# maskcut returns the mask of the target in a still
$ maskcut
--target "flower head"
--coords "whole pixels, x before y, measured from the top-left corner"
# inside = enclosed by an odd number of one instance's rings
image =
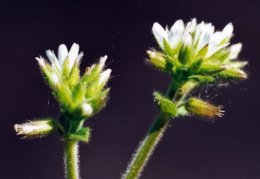
[[[109,90],[105,87],[110,77],[111,69],[105,69],[105,63],[107,59],[106,55],[100,58],[99,63],[93,65],[87,68],[86,72],[81,76],[79,66],[81,60],[83,56],[82,52],[79,53],[79,44],[74,43],[69,51],[64,44],[60,45],[58,49],[58,58],[52,50],[45,51],[49,61],[48,63],[42,56],[36,58],[44,76],[48,84],[51,88],[55,97],[59,103],[62,109],[62,111],[78,118],[84,118],[89,117],[99,110],[103,107],[106,100],[107,94]]]
[[[195,18],[186,24],[181,20],[177,20],[169,30],[167,26],[165,29],[158,23],[154,23],[152,30],[155,37],[162,51],[163,52],[158,52],[155,50],[149,50],[148,54],[150,58],[149,62],[156,67],[163,71],[167,71],[174,75],[182,71],[186,71],[185,74],[191,74],[186,78],[193,78],[193,79],[203,76],[211,75],[214,79],[237,79],[246,78],[246,75],[241,75],[242,68],[246,65],[246,62],[234,61],[237,59],[242,47],[241,43],[230,45],[230,40],[233,35],[233,27],[232,23],[228,23],[221,31],[216,31],[214,26],[210,23],[201,22],[199,24]],[[215,82],[217,80],[210,80]]]

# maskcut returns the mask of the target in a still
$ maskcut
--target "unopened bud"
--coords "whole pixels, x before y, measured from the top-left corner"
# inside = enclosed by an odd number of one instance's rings
[[[243,71],[239,69],[233,68],[229,68],[217,74],[218,77],[226,79],[245,79],[247,78],[247,74]]]
[[[160,53],[155,51],[149,50],[148,49],[147,53],[149,57],[148,61],[147,59],[148,63],[149,63],[155,67],[160,70],[165,70],[166,68],[166,60],[163,55],[163,54]]]
[[[93,113],[93,109],[91,105],[87,103],[83,103],[81,106],[81,110],[82,116],[89,116]]]
[[[55,130],[55,124],[53,120],[40,120],[38,121],[30,121],[26,123],[20,124],[16,124],[15,123],[14,128],[17,133],[17,135],[21,135],[25,137],[25,138],[36,137],[41,137],[45,136],[49,134]]]
[[[197,115],[202,117],[211,118],[218,117],[222,117],[224,112],[225,111],[221,110],[222,108],[222,106],[215,106],[207,102],[197,98],[190,98],[187,102],[185,106],[187,111],[192,114]]]

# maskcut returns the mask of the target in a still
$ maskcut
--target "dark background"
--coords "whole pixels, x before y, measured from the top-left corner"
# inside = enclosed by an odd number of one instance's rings
[[[243,49],[240,57],[249,61],[250,65],[246,70],[249,74],[249,79],[240,83],[233,82],[226,88],[210,88],[207,93],[199,91],[200,95],[216,104],[224,104],[226,113],[224,117],[213,123],[202,121],[195,118],[176,119],[169,128],[162,141],[149,162],[142,177],[144,179],[194,179],[221,178],[225,179],[260,178],[260,121],[259,117],[260,109],[260,77],[260,46],[260,1],[256,0],[241,1],[237,0],[166,1],[158,0],[121,1],[117,2],[109,0],[103,1],[38,1],[0,0],[0,96],[0,179],[63,179],[63,145],[56,134],[45,138],[32,140],[20,140],[13,130],[13,125],[31,119],[48,116],[58,116],[58,107],[48,88],[44,83],[35,60],[36,55],[44,55],[46,49],[57,49],[59,44],[64,43],[71,47],[72,42],[77,42],[85,53],[81,69],[97,61],[99,57],[107,54],[109,67],[113,69],[113,77],[110,84],[112,88],[109,102],[106,108],[99,114],[88,122],[93,129],[91,142],[80,146],[81,168],[81,178],[102,179],[117,179],[123,173],[132,154],[153,120],[156,112],[151,93],[155,90],[165,91],[169,82],[168,76],[145,65],[146,51],[149,47],[157,47],[151,31],[152,23],[157,21],[163,25],[172,25],[174,21],[181,18],[186,22],[195,16],[200,21],[204,20],[213,23],[217,29],[221,29],[229,22],[233,22],[235,28],[233,42],[243,42]]]

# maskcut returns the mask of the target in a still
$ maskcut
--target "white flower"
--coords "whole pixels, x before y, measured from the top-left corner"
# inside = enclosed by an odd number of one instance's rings
[[[80,61],[83,55],[83,52],[79,53],[79,45],[75,43],[74,43],[71,48],[69,52],[67,48],[64,44],[61,44],[58,49],[58,59],[56,56],[53,50],[48,50],[47,49],[46,54],[51,64],[52,68],[53,68],[61,73],[63,69],[65,60],[68,59],[68,71],[71,71],[72,68],[75,63],[75,62]],[[44,67],[45,63],[42,57],[37,57],[36,59],[41,67]]]
[[[165,50],[165,42],[169,44],[173,51],[174,50],[178,49],[181,45],[193,47],[195,55],[199,53],[202,49],[206,49],[205,58],[209,58],[220,50],[228,46],[231,38],[233,34],[233,25],[230,23],[225,26],[222,31],[215,31],[214,26],[210,23],[206,23],[202,21],[199,25],[194,17],[192,20],[185,25],[182,20],[177,20],[170,29],[169,31],[167,27],[164,29],[158,22],[154,23],[152,30],[155,37],[158,43],[162,50]],[[236,48],[231,48],[230,58],[236,58],[239,50],[239,46],[236,46]]]

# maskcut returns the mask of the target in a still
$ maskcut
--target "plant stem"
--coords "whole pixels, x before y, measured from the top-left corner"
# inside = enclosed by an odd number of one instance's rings
[[[161,113],[160,113],[158,117],[155,120],[144,139],[141,143],[133,157],[125,173],[122,177],[122,179],[135,179],[139,178],[143,170],[151,156],[152,153],[157,145],[161,139],[171,120],[171,116]],[[166,93],[166,94],[169,98],[170,99],[174,99],[174,100],[176,104],[180,103],[191,90],[195,88],[197,83],[196,83],[192,81],[181,82],[177,81],[172,81]],[[179,89],[181,89],[181,93],[179,93]],[[176,100],[176,94],[178,98]]]
[[[144,139],[141,143],[138,149],[134,155],[131,162],[128,167],[127,171],[126,172],[123,176],[122,178],[125,179],[134,179],[139,178],[140,175],[155,148],[162,137],[170,121],[170,120],[169,116],[166,116],[161,114],[157,117],[149,131]]]
[[[66,179],[79,179],[79,170],[78,165],[79,161],[78,156],[78,142],[75,140],[71,140],[67,139],[66,141],[65,139],[64,163],[65,169],[65,173]]]

